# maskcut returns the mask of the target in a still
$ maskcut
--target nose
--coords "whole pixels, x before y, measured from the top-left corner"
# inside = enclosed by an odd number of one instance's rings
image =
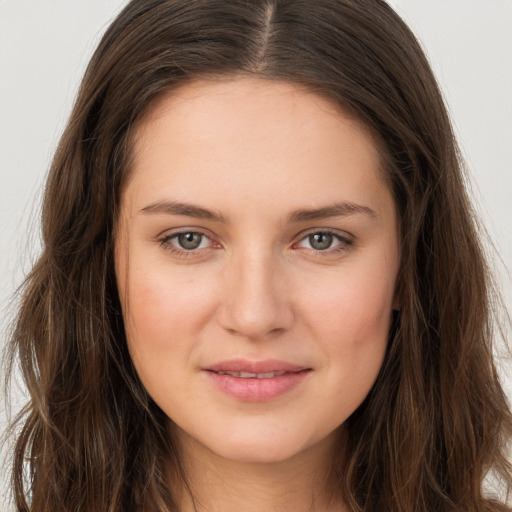
[[[289,289],[286,285],[283,270],[273,256],[269,254],[259,254],[255,251],[251,254],[246,251],[237,257],[232,258],[226,271],[226,280],[222,293],[223,298],[219,310],[219,322],[223,328],[233,334],[252,339],[259,339],[285,331],[291,327],[294,317],[293,309],[289,295]]]

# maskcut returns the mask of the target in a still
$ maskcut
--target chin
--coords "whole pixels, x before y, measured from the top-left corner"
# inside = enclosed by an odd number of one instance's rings
[[[293,456],[302,451],[302,447],[286,445],[280,441],[270,442],[262,440],[260,441],[255,440],[247,443],[230,443],[226,445],[218,447],[217,455],[230,460],[247,463],[259,463],[263,464],[278,463],[293,458]]]
[[[191,440],[195,446],[195,450],[201,451],[205,450],[225,460],[236,461],[243,463],[267,464],[283,462],[307,451],[312,448],[324,443],[329,443],[329,453],[331,453],[333,435],[315,436],[307,432],[294,432],[282,427],[277,429],[262,428],[258,429],[225,429],[215,432],[210,432],[203,436],[198,433],[191,436],[181,431],[180,437],[182,442],[190,447]]]

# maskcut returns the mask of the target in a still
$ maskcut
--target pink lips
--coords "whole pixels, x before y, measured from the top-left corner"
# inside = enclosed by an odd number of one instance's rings
[[[254,402],[261,402],[274,399],[295,388],[311,373],[312,369],[307,367],[301,366],[278,360],[251,361],[240,359],[235,359],[214,364],[204,368],[203,373],[216,387],[226,394],[243,401]]]

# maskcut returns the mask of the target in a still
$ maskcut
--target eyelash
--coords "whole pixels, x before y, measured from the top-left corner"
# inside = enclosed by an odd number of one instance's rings
[[[313,230],[303,234],[299,241],[293,244],[295,246],[305,241],[310,237],[314,235],[329,235],[333,237],[333,242],[338,241],[337,245],[322,250],[308,249],[314,252],[315,256],[328,255],[335,255],[348,250],[355,244],[353,239],[334,230],[324,229],[326,230]],[[188,250],[183,248],[178,248],[172,241],[182,235],[192,234],[202,236],[200,244],[202,243],[204,238],[215,244],[210,237],[200,231],[185,230],[169,234],[157,240],[163,248],[179,258],[198,257],[198,249],[192,249]]]
[[[212,242],[211,238],[204,233],[198,231],[188,230],[184,230],[167,235],[159,239],[160,245],[166,250],[170,252],[174,255],[178,257],[183,259],[193,257],[197,257],[198,253],[197,249],[193,249],[189,250],[183,248],[179,248],[171,242],[173,239],[177,239],[180,236],[190,234],[202,236],[200,245],[205,237]]]
[[[298,243],[302,243],[307,240],[311,237],[315,235],[328,235],[333,237],[332,243],[338,242],[332,248],[332,246],[325,249],[309,249],[314,252],[315,256],[328,255],[334,255],[343,252],[347,251],[350,247],[354,245],[354,240],[346,235],[343,235],[336,231],[325,229],[327,230],[318,230],[310,231],[302,236]]]

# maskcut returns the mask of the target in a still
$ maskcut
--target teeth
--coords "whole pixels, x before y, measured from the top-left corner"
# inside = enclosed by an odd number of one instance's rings
[[[253,378],[262,379],[271,378],[283,375],[287,372],[282,371],[268,372],[260,373],[242,372],[244,371],[239,372],[227,371],[219,371],[215,373],[223,375],[229,375],[234,377],[245,378]]]
[[[257,378],[262,379],[266,378],[270,378],[280,376],[285,374],[285,372],[283,371],[279,372],[279,371],[275,372],[271,372],[261,373],[257,374]]]

